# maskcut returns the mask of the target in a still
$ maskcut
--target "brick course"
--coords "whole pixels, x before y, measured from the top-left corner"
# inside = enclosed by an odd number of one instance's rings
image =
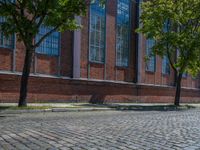
[[[173,97],[175,93],[175,87],[163,87],[151,85],[139,85],[132,83],[119,83],[104,81],[98,81],[71,79],[66,79],[47,77],[41,77],[31,76],[29,82],[29,87],[28,102],[88,102],[92,101],[107,102],[165,102],[173,102]],[[0,74],[0,92],[1,90],[0,98],[1,96],[0,102],[17,102],[18,95],[19,91],[20,81],[20,75],[15,75],[13,74],[7,75]],[[200,102],[200,89],[182,89],[182,102]]]
[[[12,63],[12,51],[8,49],[1,49],[0,58],[0,70],[7,70],[11,71],[12,69],[13,64]]]

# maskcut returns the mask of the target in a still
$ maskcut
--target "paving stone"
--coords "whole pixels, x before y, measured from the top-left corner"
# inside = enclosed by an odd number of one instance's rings
[[[139,150],[161,150],[159,149],[166,150],[200,150],[200,110],[194,109],[195,110],[179,111],[168,111],[164,112],[154,111],[136,111],[119,111],[85,112],[73,112],[53,113],[47,112],[47,113],[27,114],[18,114],[13,117],[7,117],[1,118],[0,122],[1,126],[0,131],[0,150],[57,150]]]

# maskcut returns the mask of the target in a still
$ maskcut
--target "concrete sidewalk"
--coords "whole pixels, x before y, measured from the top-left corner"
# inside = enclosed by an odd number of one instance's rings
[[[0,114],[14,114],[27,113],[31,113],[48,112],[71,112],[88,111],[102,111],[115,110],[112,108],[101,105],[94,105],[86,103],[28,103],[28,107],[26,108],[17,108],[17,103],[0,103]]]
[[[28,103],[28,108],[22,108],[18,109],[17,107],[17,103],[0,103],[0,114],[13,114],[28,113],[47,112],[70,112],[89,111],[102,111],[123,110],[145,111],[165,111],[182,110],[194,108],[200,108],[200,104],[192,104],[184,103],[179,107],[174,106],[173,104],[167,103],[118,103],[100,104],[80,103]]]
[[[169,105],[173,105],[173,103],[111,103],[99,104],[83,103],[28,103],[28,106],[42,106],[59,107],[69,107],[86,106],[102,107],[113,106],[151,106],[164,105],[162,106]],[[16,106],[19,104],[15,103],[0,103],[0,106]],[[187,105],[200,107],[200,103],[181,103],[181,105]]]

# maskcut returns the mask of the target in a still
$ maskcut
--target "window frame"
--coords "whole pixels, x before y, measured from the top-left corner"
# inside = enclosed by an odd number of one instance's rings
[[[127,32],[128,30],[127,38],[128,36],[127,40],[128,38],[127,44],[128,42],[128,46],[127,49],[128,47],[127,55],[129,56],[126,56],[128,60],[126,65],[121,59],[120,63],[119,64],[118,57],[118,51],[117,47],[118,49],[117,45],[118,41],[117,42],[118,38],[118,15],[119,17],[118,12],[119,9],[118,5],[120,0],[117,0],[116,7],[117,11],[115,19],[116,25],[115,24],[116,31],[115,50],[115,56],[116,58],[115,63],[116,67],[123,67],[128,68],[130,64],[130,54],[131,42],[130,44],[131,36],[131,26],[132,22],[131,17],[132,16],[131,12],[132,8],[132,4],[131,0],[127,0],[129,1],[129,7],[128,5],[129,9],[128,7],[129,15],[128,13],[129,17],[129,23],[127,27],[128,27],[128,28]],[[121,54],[122,55],[123,53],[125,51],[120,50]],[[121,40],[123,39],[121,38],[120,38]],[[121,57],[122,58],[123,56],[121,56]],[[120,10],[122,10],[121,8]]]
[[[162,74],[165,75],[170,75],[171,74],[171,70],[169,61],[167,57],[168,56],[164,56],[162,60]],[[167,70],[167,68],[168,66],[169,70]],[[164,63],[165,63],[165,64],[164,65]],[[164,69],[164,67],[165,67],[165,68]]]
[[[92,11],[91,5],[92,5],[90,2],[89,13],[89,24],[88,29],[89,27],[88,31],[89,35],[88,46],[89,47],[88,50],[89,48],[88,54],[88,58],[90,63],[105,64],[106,60],[106,23],[107,25],[106,21],[107,15],[106,16],[107,12],[107,0],[106,0],[105,5],[104,16],[101,18],[104,18],[104,28],[103,33],[104,31],[103,38],[104,38],[103,51],[102,50],[103,54],[103,59],[102,61],[92,60],[91,55],[91,32],[92,26],[91,21],[92,23],[92,18],[91,11],[92,13],[91,9]],[[99,32],[100,34],[102,33],[100,32]],[[96,0],[95,1],[96,4]],[[100,0],[97,0],[98,1]],[[96,34],[96,31],[95,32]]]
[[[56,57],[60,56],[61,46],[61,33],[57,31],[53,32],[52,34],[45,38],[45,40],[39,45],[41,46],[38,46],[35,50],[36,53],[41,55],[54,56],[58,56]],[[56,32],[58,35],[57,40],[58,40],[57,44],[58,42],[58,47],[56,53],[51,50],[51,52],[48,52],[48,50],[44,50],[48,47],[44,46],[46,47],[43,47],[43,50],[40,49],[43,43],[44,44],[45,42],[45,46],[47,44],[46,40],[55,34]],[[40,31],[39,31],[35,38],[35,41],[37,41],[37,36],[39,35],[43,35],[45,34],[41,34]],[[45,28],[49,28],[51,27],[46,27],[45,25]],[[43,26],[40,27],[44,28],[44,24]],[[51,37],[51,41],[52,43],[52,39]],[[41,38],[40,36],[39,40]],[[44,30],[43,32],[45,33]],[[54,37],[53,39],[55,39]]]
[[[14,50],[12,49],[15,49],[15,45],[16,43],[15,40],[16,42],[15,34],[9,35],[7,38],[1,30],[0,31],[0,48],[10,49]],[[0,23],[1,25],[3,21],[7,21],[6,20],[3,16],[0,16]],[[12,44],[4,44],[8,42]]]
[[[152,56],[148,59],[151,59],[153,56],[154,60],[155,61],[152,61],[154,63],[153,70],[147,68],[150,68],[148,66],[149,64],[148,63],[152,62],[150,61],[152,60],[147,60],[145,64],[145,71],[148,72],[155,73],[156,71],[156,64],[157,66],[156,61],[157,63],[156,59],[156,55]],[[146,43],[145,56],[149,57],[152,51],[152,46],[150,49],[148,46],[148,40],[150,40],[154,41],[155,44],[155,40],[151,39],[146,39]],[[146,50],[151,50],[149,54],[148,55],[148,51]]]

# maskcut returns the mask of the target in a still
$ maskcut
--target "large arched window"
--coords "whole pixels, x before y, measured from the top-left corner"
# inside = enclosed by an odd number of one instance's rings
[[[40,46],[36,48],[36,52],[41,54],[52,55],[59,55],[60,45],[60,34],[59,32],[55,32],[53,33],[46,38],[40,45]],[[36,37],[36,41],[40,41],[38,40],[53,28],[51,27],[42,26],[39,31],[39,32]]]
[[[130,0],[118,0],[117,9],[117,27],[116,44],[116,65],[119,66],[128,66],[129,61],[129,57],[130,41],[130,8],[131,4]]]
[[[95,1],[91,3],[90,8],[90,31],[89,38],[90,36],[89,45],[89,58],[91,62],[102,63],[104,63],[105,59],[105,29],[106,23],[105,19],[106,14],[105,9],[105,4],[101,4],[99,0],[95,0]]]

